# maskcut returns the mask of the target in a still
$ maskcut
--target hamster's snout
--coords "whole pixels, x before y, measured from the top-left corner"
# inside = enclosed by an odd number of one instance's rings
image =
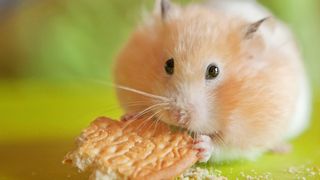
[[[188,105],[188,107],[186,108],[178,108],[180,107],[173,108],[172,112],[173,118],[173,119],[178,125],[186,127],[190,124],[191,116],[190,116],[193,110],[193,109],[192,105]]]
[[[183,126],[187,126],[187,125],[190,120],[190,118],[188,118],[188,112],[186,110],[176,109],[174,110],[173,111],[174,121],[176,121],[176,123]]]

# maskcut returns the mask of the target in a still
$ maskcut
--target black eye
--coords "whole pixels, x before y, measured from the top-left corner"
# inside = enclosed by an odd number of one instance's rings
[[[172,75],[174,72],[174,59],[172,58],[167,61],[166,62],[164,67],[167,74]]]
[[[219,74],[220,72],[219,68],[214,64],[210,64],[207,68],[206,75],[206,79],[209,80],[216,78]]]

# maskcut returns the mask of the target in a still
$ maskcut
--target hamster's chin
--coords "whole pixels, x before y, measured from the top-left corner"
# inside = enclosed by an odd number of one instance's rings
[[[190,126],[187,128],[188,130],[189,131],[196,134],[209,135],[215,134],[218,131],[213,131],[214,128],[208,128],[207,126],[203,127],[203,126],[201,127],[192,125],[191,123]]]
[[[187,131],[193,135],[191,136],[196,136],[197,134],[208,135],[213,134],[210,132],[205,132],[198,129],[192,128],[193,127],[188,127],[184,125],[179,124],[174,122],[169,119],[165,118],[161,118],[160,121],[168,125],[169,125],[170,129],[174,131],[178,131],[176,130],[183,131]]]

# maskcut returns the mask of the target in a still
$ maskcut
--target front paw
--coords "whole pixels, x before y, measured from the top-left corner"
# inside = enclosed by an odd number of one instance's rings
[[[213,152],[214,148],[213,149],[213,144],[212,140],[209,136],[203,135],[199,135],[201,136],[198,136],[194,143],[193,148],[194,149],[199,151],[198,155],[199,159],[199,162],[207,162],[210,158]]]

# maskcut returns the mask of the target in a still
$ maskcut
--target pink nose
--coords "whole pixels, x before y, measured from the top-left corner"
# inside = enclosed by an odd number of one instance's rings
[[[188,111],[180,109],[174,109],[173,111],[173,115],[176,122],[180,125],[186,125],[188,124],[190,120]]]

